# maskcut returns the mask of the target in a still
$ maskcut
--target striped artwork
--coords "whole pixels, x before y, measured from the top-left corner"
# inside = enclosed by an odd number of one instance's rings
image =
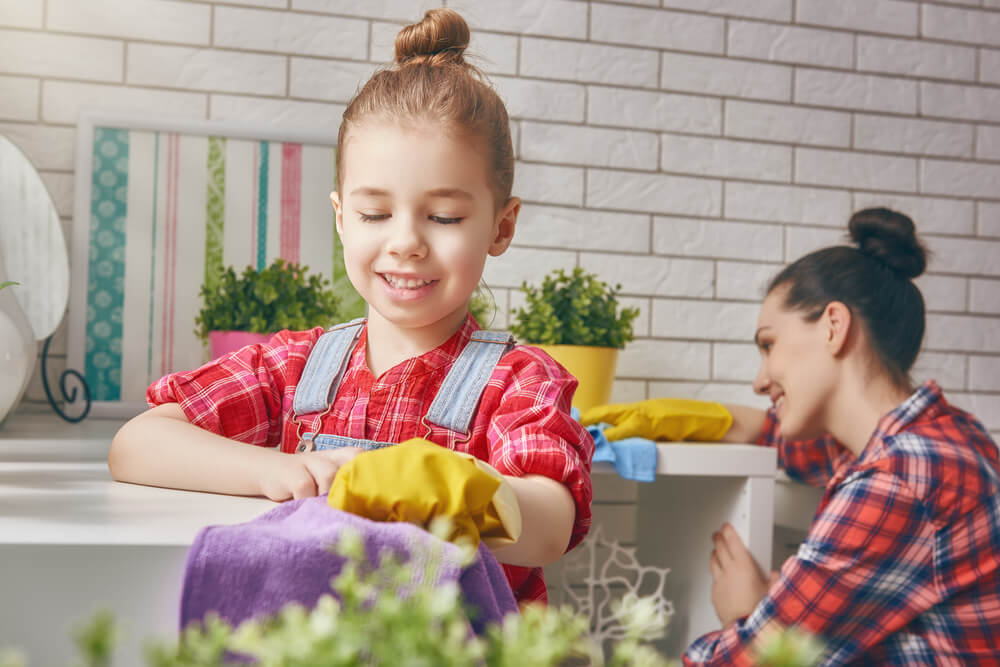
[[[334,281],[335,289],[346,298],[349,316],[359,308],[359,300],[345,278],[329,195],[335,181],[335,148],[328,146],[250,140],[189,134],[97,127],[94,132],[86,329],[86,378],[96,401],[140,401],[148,385],[168,372],[197,367],[208,357],[194,331],[194,319],[201,307],[200,289],[203,283],[211,286],[220,268],[231,265],[239,272],[248,265],[261,269],[279,257],[300,263]]]

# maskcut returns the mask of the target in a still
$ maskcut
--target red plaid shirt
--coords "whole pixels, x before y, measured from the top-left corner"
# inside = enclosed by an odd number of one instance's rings
[[[576,516],[569,547],[583,539],[590,528],[592,491],[590,475],[594,444],[586,430],[570,416],[570,402],[578,381],[547,355],[534,347],[518,346],[500,359],[483,393],[466,442],[457,433],[435,426],[428,439],[451,449],[472,454],[508,476],[543,475],[565,484],[576,503]],[[191,371],[164,376],[146,391],[149,405],[178,402],[190,422],[215,433],[247,443],[293,452],[298,442],[292,407],[295,390],[308,356],[324,329],[299,332],[280,331],[267,344],[250,346]],[[363,329],[328,415],[303,415],[302,430],[389,442],[425,436],[426,428],[421,422],[451,366],[478,326],[470,316],[461,329],[442,345],[418,357],[405,360],[376,379],[366,365],[367,328]],[[547,600],[541,568],[503,566],[518,601]]]
[[[948,404],[932,380],[882,419],[859,459],[831,439],[791,443],[782,439],[772,410],[759,444],[777,447],[781,464],[793,477],[813,481],[827,479],[826,490],[806,539],[796,556],[785,561],[778,580],[747,619],[697,639],[684,656],[685,665],[753,665],[751,645],[760,630],[772,619],[784,626],[798,626],[818,636],[826,648],[821,664],[924,665],[1000,665],[1000,464],[996,445],[976,418]]]

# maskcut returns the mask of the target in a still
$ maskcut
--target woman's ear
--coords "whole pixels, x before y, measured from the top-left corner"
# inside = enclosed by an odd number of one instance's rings
[[[823,321],[825,329],[827,347],[834,356],[838,356],[845,350],[851,330],[853,320],[851,311],[844,303],[837,301],[831,301],[825,308],[823,314]]]
[[[343,230],[342,207],[338,192],[334,191],[329,195],[335,211],[335,225],[338,235],[342,236]]]
[[[512,196],[496,214],[493,229],[493,237],[489,249],[489,255],[498,256],[504,253],[511,243],[514,233],[517,219],[521,206],[521,199]]]

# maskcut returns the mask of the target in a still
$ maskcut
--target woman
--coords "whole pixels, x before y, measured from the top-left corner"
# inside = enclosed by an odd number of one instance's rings
[[[825,486],[825,494],[799,553],[768,578],[760,570],[730,525],[716,533],[710,561],[714,605],[724,628],[695,640],[685,655],[685,665],[752,665],[758,641],[793,625],[815,635],[826,647],[820,664],[1000,665],[1000,469],[997,447],[978,420],[948,403],[933,380],[914,389],[907,376],[918,354],[925,327],[924,301],[912,280],[926,268],[926,253],[908,216],[882,208],[856,212],[848,224],[855,247],[830,247],[811,253],[785,268],[771,283],[761,309],[754,338],[763,359],[753,389],[772,398],[768,413],[733,406],[734,423],[725,439],[777,447],[781,465],[793,478]]]

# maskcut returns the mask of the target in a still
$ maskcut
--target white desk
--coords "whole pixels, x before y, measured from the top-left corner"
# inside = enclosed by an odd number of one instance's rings
[[[202,525],[244,522],[275,506],[268,500],[169,490],[112,482],[104,462],[108,445],[120,422],[89,420],[76,427],[40,417],[14,418],[0,432],[0,646],[23,646],[32,665],[70,664],[72,652],[68,629],[101,607],[113,609],[126,634],[115,664],[142,665],[141,641],[151,636],[170,638],[176,632],[180,590],[187,549]],[[761,564],[770,563],[775,469],[775,451],[746,445],[660,445],[658,474],[669,478],[669,483],[639,484],[638,557],[644,563],[671,566],[668,595],[678,610],[661,650],[676,656],[696,636],[719,625],[709,602],[710,579],[707,569],[711,533],[724,521],[732,522]],[[610,466],[597,465],[594,474],[615,474]]]
[[[710,601],[711,585],[708,562],[712,549],[711,534],[725,522],[732,524],[764,570],[768,571],[771,563],[777,450],[751,445],[689,443],[658,444],[657,483],[638,485],[636,528],[636,556],[641,564],[672,568],[667,578],[666,595],[674,604],[675,614],[670,623],[668,635],[656,645],[666,655],[678,658],[693,639],[720,626]],[[595,465],[595,473],[613,471],[611,466]]]

